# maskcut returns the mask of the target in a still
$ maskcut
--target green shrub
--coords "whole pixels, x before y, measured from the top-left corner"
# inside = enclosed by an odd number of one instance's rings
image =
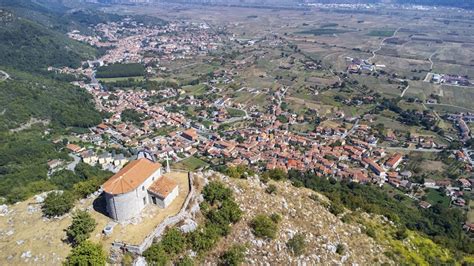
[[[287,178],[287,175],[285,171],[279,168],[277,168],[275,169],[268,170],[261,176],[265,176],[265,178],[270,179],[272,179],[278,181],[283,180]]]
[[[368,227],[365,231],[366,235],[367,235],[372,238],[375,238],[376,236],[375,230],[374,229],[369,227],[369,229]]]
[[[65,214],[71,210],[74,205],[75,200],[72,194],[67,191],[62,192],[64,193],[56,192],[52,192],[48,194],[44,201],[42,208],[43,214],[47,217],[51,217],[60,216]]]
[[[177,229],[175,228],[171,228],[173,229],[168,230],[164,236],[162,238],[161,242],[160,242],[163,248],[166,252],[172,256],[179,254],[184,251],[184,250],[186,246],[186,240],[182,233]]]
[[[278,224],[280,223],[282,219],[281,215],[277,213],[274,213],[270,215],[270,219],[275,223]]]
[[[298,233],[290,239],[287,243],[287,247],[289,248],[293,255],[298,256],[302,255],[304,252],[306,248],[305,235],[301,233]]]
[[[336,253],[342,255],[344,254],[345,250],[345,249],[344,245],[340,244],[338,244],[336,248]]]
[[[204,199],[212,205],[219,201],[220,202],[226,199],[232,198],[232,191],[223,184],[223,183],[215,181],[213,181],[204,187],[203,192]]]
[[[254,235],[261,238],[266,238],[273,239],[275,238],[277,234],[278,226],[269,216],[265,215],[257,215],[250,223],[251,228]]]
[[[68,239],[73,245],[77,245],[83,242],[89,238],[91,233],[93,232],[97,224],[95,220],[90,216],[90,214],[85,211],[77,211],[73,217],[72,224],[67,228],[66,233]]]
[[[344,206],[340,203],[336,202],[332,202],[330,206],[329,207],[329,211],[333,214],[337,216],[338,215],[344,212]]]
[[[166,266],[169,261],[168,253],[166,252],[161,244],[152,244],[143,254],[148,264],[155,265]]]
[[[266,191],[268,194],[272,194],[276,193],[277,189],[277,188],[274,184],[270,184],[266,189]]]
[[[210,250],[214,247],[218,240],[220,236],[219,232],[220,232],[219,228],[215,225],[209,224],[191,233],[191,246],[193,250],[201,254]]]
[[[179,266],[193,266],[194,264],[194,263],[193,259],[188,256],[185,256],[183,257],[177,261],[176,265]]]
[[[89,241],[85,241],[78,245],[77,247],[73,248],[70,254],[66,259],[65,265],[75,265],[79,266],[86,265],[92,265],[96,266],[106,265],[106,256],[100,244],[96,244]]]
[[[246,247],[242,245],[233,245],[230,249],[222,254],[220,258],[222,265],[234,266],[242,264],[244,262],[245,258]]]

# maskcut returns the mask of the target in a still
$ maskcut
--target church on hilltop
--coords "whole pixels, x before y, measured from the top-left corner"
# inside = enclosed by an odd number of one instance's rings
[[[145,158],[142,158],[131,162],[114,175],[107,180],[102,186],[105,196],[108,215],[115,220],[121,222],[139,217],[141,212],[147,204],[152,204],[157,205],[162,208],[167,208],[179,194],[179,188],[177,183],[173,180],[162,175],[162,168],[161,164],[153,162]]]

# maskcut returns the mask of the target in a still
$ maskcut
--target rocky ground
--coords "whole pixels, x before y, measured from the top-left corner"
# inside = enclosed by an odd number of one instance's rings
[[[244,244],[248,247],[246,258],[246,264],[262,264],[281,265],[296,264],[300,265],[329,264],[354,264],[364,265],[388,263],[393,264],[391,260],[384,255],[385,247],[378,244],[371,238],[365,234],[362,225],[345,223],[327,210],[328,201],[325,197],[305,188],[295,188],[288,182],[269,182],[277,186],[277,192],[271,195],[265,192],[267,185],[261,183],[257,177],[248,180],[227,178],[219,174],[215,174],[209,179],[218,179],[229,185],[233,190],[237,201],[244,212],[243,219],[233,227],[232,233],[220,242],[218,246],[206,259],[206,263],[212,264],[216,262],[219,255],[234,244]],[[252,233],[248,223],[258,214],[270,214],[277,213],[284,219],[280,222],[278,235],[275,240],[267,240],[256,238]],[[287,241],[297,233],[303,233],[306,237],[306,253],[298,257],[294,257],[286,246]],[[338,244],[344,245],[344,251],[339,255],[336,251]]]

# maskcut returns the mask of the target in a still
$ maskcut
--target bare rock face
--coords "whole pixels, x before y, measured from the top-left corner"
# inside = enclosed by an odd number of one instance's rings
[[[235,244],[247,244],[246,264],[293,265],[337,264],[368,265],[385,263],[394,264],[391,260],[384,255],[385,248],[377,243],[363,232],[360,225],[345,223],[327,210],[326,198],[309,189],[293,187],[289,182],[270,182],[278,187],[276,193],[270,194],[265,192],[266,185],[262,184],[258,178],[254,176],[248,180],[224,178],[220,173],[215,175],[208,175],[209,180],[218,180],[225,183],[234,191],[234,195],[244,213],[241,221],[234,225],[230,235],[222,239],[215,250],[207,257],[204,264],[215,263],[220,255],[231,246]],[[248,223],[258,214],[271,214],[276,213],[282,217],[276,239],[272,240],[256,238],[251,231]],[[306,248],[303,255],[295,257],[287,247],[287,242],[297,233],[305,234]],[[317,196],[319,200],[313,200]]]

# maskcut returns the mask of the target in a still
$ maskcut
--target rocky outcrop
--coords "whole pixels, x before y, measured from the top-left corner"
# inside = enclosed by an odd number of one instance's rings
[[[222,240],[214,251],[206,258],[206,262],[215,263],[219,255],[234,244],[246,244],[248,248],[246,258],[247,264],[258,264],[264,262],[273,265],[281,265],[296,264],[300,265],[329,264],[354,264],[365,265],[386,263],[394,263],[384,255],[385,248],[366,235],[361,225],[345,223],[326,209],[329,203],[325,197],[307,189],[294,187],[288,182],[270,182],[278,188],[275,194],[269,194],[265,192],[267,185],[260,182],[257,176],[251,177],[247,180],[239,179],[232,179],[215,173],[207,175],[209,179],[220,179],[232,188],[237,201],[244,212],[243,219],[233,227],[231,234]],[[257,239],[252,233],[248,224],[256,214],[271,214],[278,213],[282,217],[277,238],[273,240]],[[286,245],[287,241],[297,233],[303,233],[306,237],[306,253],[298,257],[294,257]],[[336,252],[338,245],[343,245],[343,251]]]

